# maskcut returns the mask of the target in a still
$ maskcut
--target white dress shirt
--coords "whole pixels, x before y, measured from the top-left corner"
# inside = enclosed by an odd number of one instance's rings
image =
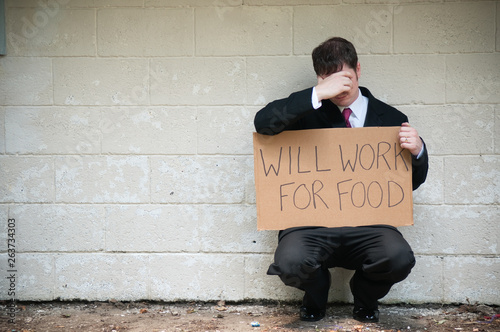
[[[361,91],[358,88],[358,97],[352,104],[348,106],[352,111],[352,112],[349,118],[350,123],[352,128],[363,127],[366,118],[368,103],[368,98],[362,95]],[[317,109],[322,106],[322,101],[318,100],[315,88],[314,86],[312,94],[312,100],[313,108]],[[338,106],[341,112],[347,107],[342,107]]]

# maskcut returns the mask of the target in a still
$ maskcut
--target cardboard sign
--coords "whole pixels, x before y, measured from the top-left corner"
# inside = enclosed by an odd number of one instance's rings
[[[257,225],[259,230],[278,230],[298,226],[325,226],[329,227],[380,224],[400,226],[413,224],[412,177],[411,155],[409,151],[400,147],[398,134],[400,127],[367,127],[365,128],[345,128],[286,131],[274,136],[262,135],[254,132],[254,165],[257,205]]]

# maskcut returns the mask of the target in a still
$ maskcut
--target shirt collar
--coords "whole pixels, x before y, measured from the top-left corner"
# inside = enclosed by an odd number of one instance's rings
[[[339,108],[341,112],[346,108],[350,108],[353,114],[356,118],[360,118],[364,113],[366,113],[367,106],[366,105],[366,101],[363,97],[362,93],[361,92],[358,87],[358,96],[356,100],[350,105],[346,107],[339,107]]]

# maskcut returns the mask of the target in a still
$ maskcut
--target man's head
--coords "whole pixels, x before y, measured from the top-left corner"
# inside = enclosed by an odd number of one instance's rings
[[[324,77],[332,74],[336,72],[341,71],[344,65],[352,69],[356,70],[358,63],[358,59],[356,51],[352,43],[340,37],[334,37],[327,40],[315,48],[312,53],[313,65],[317,76]]]
[[[359,84],[358,79],[361,73],[356,51],[351,42],[339,37],[334,37],[327,40],[315,48],[312,54],[314,69],[318,77],[318,82],[325,80],[332,82],[337,78],[346,77],[346,72],[350,81],[350,88],[329,98],[334,104],[340,107],[348,107],[359,97]]]

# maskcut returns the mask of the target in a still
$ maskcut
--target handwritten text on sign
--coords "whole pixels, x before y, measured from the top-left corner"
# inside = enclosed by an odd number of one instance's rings
[[[399,127],[370,127],[368,128],[348,128],[287,131],[275,136],[268,136],[254,133],[254,164],[257,204],[258,229],[282,229],[298,226],[355,226],[375,224],[385,224],[400,226],[413,224],[412,182],[411,178],[412,170],[410,153],[400,147],[398,137]]]

